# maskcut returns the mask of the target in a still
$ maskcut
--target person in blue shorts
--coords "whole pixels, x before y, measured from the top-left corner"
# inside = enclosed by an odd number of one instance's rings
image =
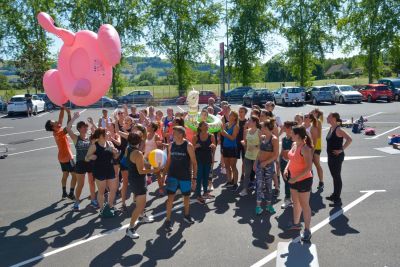
[[[166,203],[166,212],[165,229],[168,233],[172,231],[171,217],[171,213],[176,192],[179,188],[184,198],[184,221],[189,224],[193,224],[194,222],[189,213],[191,188],[191,180],[192,172],[195,177],[197,174],[197,163],[193,145],[185,139],[185,128],[181,126],[175,126],[173,129],[173,136],[174,140],[169,147],[169,153],[165,169],[165,173],[167,173],[166,185],[166,189],[168,196]],[[190,168],[192,164],[192,169]]]

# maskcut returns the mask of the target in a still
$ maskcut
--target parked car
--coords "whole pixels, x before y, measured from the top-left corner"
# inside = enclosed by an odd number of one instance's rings
[[[392,91],[393,97],[392,99],[396,101],[400,101],[400,78],[383,78],[378,81],[379,84],[383,84],[387,85],[390,90]]]
[[[274,100],[275,104],[280,104],[285,106],[293,104],[298,105],[296,104],[303,105],[305,101],[305,92],[304,88],[298,87],[283,87],[279,89],[277,89],[274,93]]]
[[[45,103],[45,110],[52,110],[59,107],[59,106],[53,103],[49,98],[46,93],[38,93],[37,96],[42,99]],[[75,108],[76,106],[72,102],[68,101],[63,105],[66,107],[71,108]]]
[[[16,95],[12,97],[8,103],[7,108],[7,112],[9,116],[10,116],[16,113],[25,113],[27,112],[27,108],[25,95]],[[40,112],[45,111],[45,101],[44,101],[36,95],[32,95],[33,112],[34,114],[38,114]]]
[[[126,104],[130,103],[137,104],[146,104],[152,101],[153,100],[153,96],[150,91],[146,90],[135,90],[128,94],[119,98],[119,102],[122,103]]]
[[[354,102],[361,103],[362,99],[362,97],[361,93],[356,90],[351,86],[347,85],[332,85],[331,87],[334,93],[335,101],[336,102],[344,103],[347,102]]]
[[[273,93],[269,90],[265,88],[259,88],[261,89],[249,90],[243,97],[243,105],[246,106],[250,106],[250,107],[254,105],[263,106],[268,101],[272,101],[274,100]]]
[[[95,103],[89,106],[92,107],[110,108],[112,107],[117,108],[118,106],[118,101],[114,99],[108,98],[110,97],[103,96]]]
[[[0,112],[6,111],[7,109],[7,104],[0,96]]]
[[[206,90],[203,90],[199,92],[199,104],[208,104],[208,99],[210,98],[214,98],[215,102],[216,100],[217,102],[218,98],[214,92]],[[180,96],[182,97],[178,97],[176,101],[176,104],[182,105],[186,103],[186,96]]]
[[[308,88],[305,93],[305,101],[308,102],[312,102],[313,105],[317,105],[321,102],[330,102],[331,104],[335,104],[335,100],[333,92],[331,87],[329,86],[313,86],[315,87]]]
[[[249,90],[253,90],[253,87],[243,86],[242,87],[238,87],[226,92],[225,91],[224,100],[225,100],[229,102],[235,102],[233,101],[241,102],[243,97]]]
[[[391,90],[389,89],[387,85],[383,84],[368,84],[359,90],[359,91],[362,95],[364,101],[373,102],[377,100],[384,100],[388,102],[392,101],[393,94]]]

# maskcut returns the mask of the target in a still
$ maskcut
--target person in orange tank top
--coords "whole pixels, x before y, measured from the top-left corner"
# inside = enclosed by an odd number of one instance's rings
[[[301,213],[303,212],[305,227],[304,231],[301,236],[303,241],[309,241],[311,237],[310,227],[311,217],[311,210],[309,202],[310,200],[310,193],[313,181],[311,169],[312,169],[313,149],[312,141],[308,135],[304,126],[298,126],[293,128],[293,140],[294,142],[292,147],[288,154],[289,161],[284,172],[284,177],[290,185],[290,190],[293,203],[293,223],[289,225],[288,230],[301,230],[302,226],[300,222]]]
[[[68,115],[68,123],[71,119],[70,110],[61,106],[58,121],[48,120],[45,125],[46,131],[53,132],[53,135],[58,148],[58,160],[59,160],[62,172],[62,177],[61,181],[62,185],[62,197],[63,199],[67,197],[74,201],[75,198],[74,193],[74,189],[76,185],[75,166],[73,156],[67,136],[67,132],[66,128],[62,128],[62,124],[64,116],[64,111],[66,111]],[[67,195],[66,188],[67,179],[70,173],[71,173],[72,178],[70,186],[70,193]]]

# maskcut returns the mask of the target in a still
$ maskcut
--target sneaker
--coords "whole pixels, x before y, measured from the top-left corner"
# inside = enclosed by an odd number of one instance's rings
[[[230,188],[230,190],[234,192],[238,189],[238,185],[237,184],[233,184]]]
[[[327,197],[326,196],[326,200],[331,201],[335,201],[336,197],[332,195]]]
[[[249,182],[248,187],[249,190],[254,190],[255,188],[255,183],[253,182]]]
[[[98,201],[95,199],[93,200],[91,200],[91,206],[96,209],[100,208],[99,207]]]
[[[126,204],[122,204],[121,208],[119,209],[123,212],[127,212],[128,210]]]
[[[312,235],[311,234],[310,230],[306,229],[305,229],[301,235],[301,240],[304,242],[310,241]]]
[[[139,217],[140,222],[143,223],[150,223],[154,222],[154,217],[150,215],[149,216],[145,215],[141,217]]]
[[[282,209],[286,209],[287,207],[292,206],[292,202],[290,198],[286,198],[285,197],[284,202],[281,206]]]
[[[203,199],[210,199],[215,198],[215,196],[207,192],[203,194]]]
[[[331,203],[330,202],[329,207],[341,207],[342,206],[342,202],[339,198],[337,201],[337,199],[332,202],[334,203]]]
[[[126,236],[127,236],[133,239],[138,239],[140,237],[133,228],[127,228],[126,232]]]
[[[255,211],[256,215],[261,215],[263,210],[262,209],[260,206],[256,206],[256,207]]]
[[[68,198],[72,200],[75,200],[75,197],[73,193],[71,191],[68,195]]]
[[[63,192],[62,197],[62,199],[64,199],[68,197],[68,194],[65,192]]]
[[[276,212],[272,205],[268,205],[267,207],[266,205],[266,211],[271,214],[275,214]]]
[[[208,187],[208,191],[213,191],[214,189],[213,185],[211,182]]]
[[[194,221],[190,215],[185,215],[184,217],[184,221],[189,224],[194,224]]]
[[[73,209],[72,207],[73,211],[79,211],[80,209],[78,201],[77,203],[76,201],[73,205]]]
[[[300,223],[296,224],[290,223],[286,228],[285,230],[288,231],[297,231],[302,229],[302,224]]]
[[[318,190],[323,190],[324,188],[324,182],[322,182],[320,181],[318,186],[317,189]]]
[[[242,197],[243,197],[248,195],[247,189],[244,189],[238,194]]]
[[[163,188],[159,188],[158,192],[159,196],[160,197],[164,197],[166,194],[165,190]]]
[[[172,227],[171,221],[167,220],[166,219],[164,223],[164,227],[167,233],[168,232],[172,232],[173,228]]]
[[[273,196],[274,198],[278,198],[280,193],[280,190],[278,189],[274,189],[273,192]]]
[[[203,197],[199,196],[198,198],[197,196],[197,202],[201,204],[205,204],[205,201]]]

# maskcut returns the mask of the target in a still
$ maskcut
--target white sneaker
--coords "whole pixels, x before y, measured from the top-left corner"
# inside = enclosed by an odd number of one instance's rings
[[[126,232],[126,236],[127,236],[133,239],[138,239],[140,237],[139,234],[137,234],[135,230],[131,228],[127,228]]]
[[[210,185],[209,183],[208,190],[209,191],[213,191],[214,189],[212,182]]]
[[[292,205],[292,202],[290,198],[286,198],[285,197],[284,202],[281,206],[282,209],[286,209],[288,207]]]
[[[248,195],[247,189],[244,189],[238,194],[242,197],[243,197]]]
[[[154,217],[150,215],[151,216],[144,215],[144,216],[139,218],[139,220],[143,223],[150,223],[154,222]]]

